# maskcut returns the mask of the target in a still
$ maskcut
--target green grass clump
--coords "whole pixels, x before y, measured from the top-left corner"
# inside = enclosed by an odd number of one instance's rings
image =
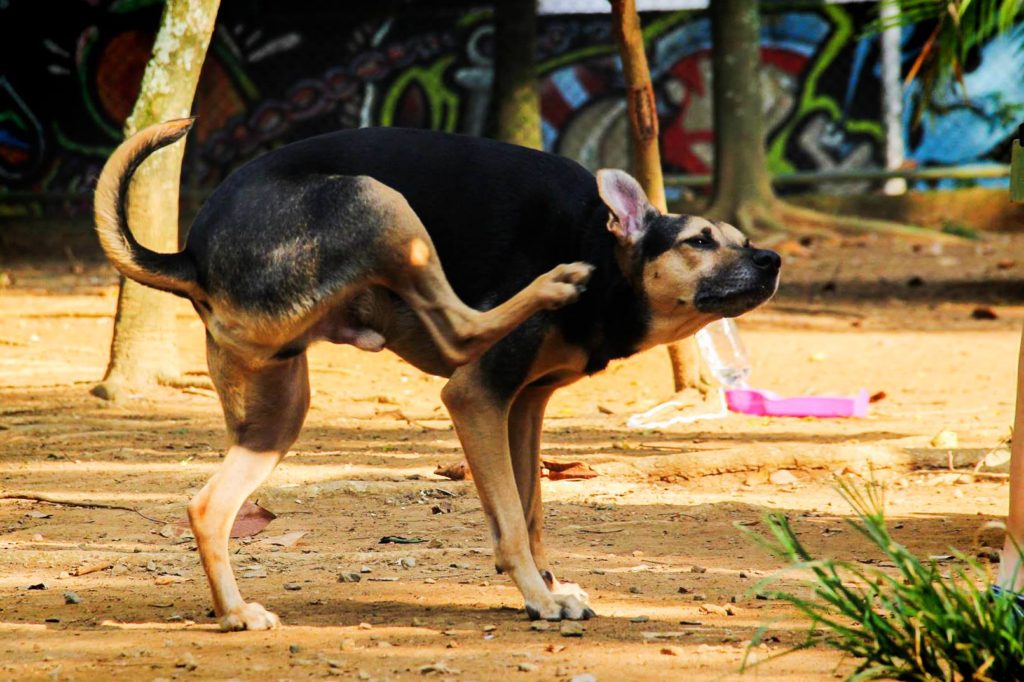
[[[990,594],[986,572],[977,562],[954,549],[953,556],[959,561],[944,574],[936,560],[922,561],[893,539],[885,525],[882,489],[873,483],[861,489],[841,480],[838,490],[856,514],[846,522],[878,549],[895,568],[889,572],[848,561],[813,558],[803,546],[784,515],[772,514],[767,519],[770,536],[746,532],[774,555],[784,560],[789,566],[757,587],[761,591],[792,571],[811,573],[804,585],[810,589],[810,597],[783,591],[767,592],[771,596],[793,605],[810,623],[805,638],[785,653],[822,645],[845,653],[859,660],[857,667],[847,678],[848,682],[886,678],[919,682],[975,680],[997,682],[1024,680],[1024,617],[1010,597]],[[760,643],[768,629],[766,625],[755,636],[751,649]]]

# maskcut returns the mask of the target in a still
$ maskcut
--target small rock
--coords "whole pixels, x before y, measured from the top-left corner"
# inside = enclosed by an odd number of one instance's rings
[[[579,621],[563,621],[560,627],[560,634],[564,637],[582,637],[584,633],[584,627]]]
[[[432,673],[437,673],[443,675],[450,675],[457,674],[458,671],[449,667],[446,662],[442,661],[437,662],[425,665],[418,668],[418,672],[424,675]]]
[[[27,587],[27,590],[47,590],[48,586],[44,583],[35,583],[37,584],[32,584]]]
[[[694,593],[692,599],[694,600],[692,601],[703,602],[707,601],[707,597],[705,594],[701,593]]]
[[[425,578],[423,582],[426,584],[436,584],[436,579],[432,578]]]
[[[693,565],[690,569],[690,573],[702,574],[707,572],[707,568],[699,565]]]
[[[944,429],[935,435],[930,442],[931,446],[938,449],[954,449],[958,447],[958,436],[955,431]]]
[[[352,583],[356,583],[360,582],[362,578],[360,574],[355,572],[344,572],[338,575],[338,582]]]
[[[471,568],[471,566],[467,564],[463,563],[452,563],[448,565],[451,568],[466,570]]]
[[[701,613],[723,616],[731,615],[725,607],[713,604],[706,603],[701,605],[698,609]]]
[[[680,656],[684,655],[685,651],[681,647],[673,646],[665,646],[660,649],[660,653],[664,655],[675,656]]]
[[[372,570],[369,566],[363,565],[361,567],[359,572],[363,574],[367,574],[372,572]]]
[[[551,626],[547,621],[540,620],[531,622],[530,629],[534,631],[549,631]]]
[[[772,484],[781,486],[799,483],[799,480],[790,471],[782,469],[774,472],[769,476],[769,480]]]
[[[285,583],[283,586],[284,590],[289,591],[298,591],[302,589],[301,585],[297,583]]]
[[[488,624],[483,626],[482,631],[486,633],[495,631],[497,629],[496,625],[490,624]]]
[[[44,536],[41,534],[37,533],[32,535],[31,540],[34,542],[40,542],[44,541]]]
[[[372,629],[373,626],[369,623],[365,622],[361,622],[358,626],[359,629],[366,630]]]
[[[677,590],[679,594],[688,594],[691,592],[690,588],[684,586],[680,586]]]
[[[606,571],[604,569],[594,568],[596,569],[591,569],[591,574],[600,575],[605,575]]]
[[[416,562],[415,558],[411,557],[403,557],[398,560],[398,564],[403,568],[412,568],[416,566]]]
[[[527,662],[523,662],[518,664],[518,670],[522,672],[532,672],[537,670],[537,665]]]
[[[185,652],[178,660],[175,664],[175,667],[179,668],[183,668],[188,671],[192,671],[197,670],[198,664],[194,656],[189,652]]]
[[[628,592],[632,594],[639,594],[641,593],[641,589],[637,586],[631,586],[628,588]]]
[[[70,591],[66,591],[63,595],[66,604],[81,604],[81,598],[74,592]]]
[[[597,678],[593,675],[588,673],[585,673],[576,675],[570,678],[569,682],[597,682]]]
[[[302,650],[301,646],[297,644],[292,644],[290,645],[289,646],[289,653],[293,654],[297,654],[298,653]]]
[[[993,308],[986,306],[978,307],[972,310],[971,318],[977,320],[996,320],[999,316]]]
[[[641,615],[631,618],[630,621],[632,623],[645,623],[650,621],[649,617],[645,615]]]

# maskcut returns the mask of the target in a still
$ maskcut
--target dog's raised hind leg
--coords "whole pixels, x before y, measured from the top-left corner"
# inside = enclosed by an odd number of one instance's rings
[[[270,474],[298,435],[309,405],[308,368],[305,354],[254,369],[226,354],[208,339],[208,361],[212,378],[222,402],[231,443],[221,467],[188,504],[188,514],[211,589],[216,614],[222,630],[259,630],[279,627],[279,618],[257,603],[243,601],[229,560],[228,545],[230,531],[240,506]]]
[[[578,299],[593,270],[593,266],[580,262],[560,265],[541,275],[507,300],[488,311],[479,311],[468,306],[456,295],[445,274],[432,241],[422,223],[402,196],[378,182],[375,191],[379,200],[380,222],[384,225],[386,242],[381,250],[380,271],[387,285],[410,306],[424,324],[441,353],[454,366],[464,365],[479,357],[495,343],[537,312],[559,308]]]

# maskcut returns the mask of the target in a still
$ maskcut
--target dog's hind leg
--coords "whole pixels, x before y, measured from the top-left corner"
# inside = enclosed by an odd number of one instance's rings
[[[482,385],[479,364],[473,363],[456,370],[442,393],[473,474],[474,481],[491,528],[495,552],[495,563],[499,572],[507,572],[523,594],[527,612],[535,620],[588,619],[594,613],[574,596],[552,594],[538,570],[531,552],[529,533],[516,483],[509,446],[508,420],[509,402],[499,398]]]
[[[188,504],[189,517],[212,593],[216,615],[222,630],[258,630],[276,628],[279,624],[279,618],[257,603],[246,603],[240,594],[229,559],[228,550],[229,533],[241,505],[269,475],[298,435],[309,405],[309,390],[306,354],[254,368],[222,350],[208,337],[207,348],[210,373],[221,400],[231,441],[227,454],[220,468]]]
[[[541,492],[540,446],[544,412],[548,401],[554,390],[552,386],[526,387],[514,400],[509,411],[508,424],[509,443],[516,483],[528,530],[530,550],[537,568],[550,591],[555,594],[575,596],[581,603],[588,604],[588,595],[576,583],[560,582],[555,578],[543,546],[542,536],[543,524],[543,510]]]
[[[478,311],[464,304],[452,289],[446,277],[432,241],[421,222],[400,194],[378,183],[376,190],[380,203],[381,219],[386,226],[384,251],[386,255],[380,265],[385,283],[411,307],[423,323],[444,357],[455,367],[465,364],[480,356],[496,342],[537,312],[559,308],[578,299],[593,270],[591,265],[580,262],[560,265],[543,274],[503,303],[487,311]]]

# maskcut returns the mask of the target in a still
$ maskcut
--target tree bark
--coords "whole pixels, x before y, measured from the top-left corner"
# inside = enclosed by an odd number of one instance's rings
[[[540,101],[535,72],[536,14],[536,0],[499,0],[495,6],[495,57],[494,92],[496,111],[495,122],[497,139],[535,149],[543,149],[541,130]]]
[[[890,221],[826,214],[792,205],[777,198],[771,186],[765,149],[764,113],[760,83],[760,30],[759,3],[755,0],[715,0],[709,3],[713,45],[712,73],[714,145],[713,196],[706,213],[709,218],[722,220],[735,225],[749,235],[755,236],[764,231],[780,233],[794,231],[829,234],[836,230],[855,232],[871,231],[906,236],[938,236],[937,231]]]
[[[189,115],[218,10],[219,0],[168,0],[164,8],[160,27],[143,78],[139,96],[124,127],[126,137],[152,124]],[[122,278],[119,295],[109,362],[103,381],[92,390],[93,394],[108,399],[116,399],[125,393],[144,390],[159,383],[177,379],[179,374],[176,335],[174,297]],[[153,154],[135,173],[129,192],[128,223],[139,242],[156,251],[174,251],[178,249],[178,198],[184,140]]]
[[[634,173],[653,205],[663,213],[667,210],[659,146],[659,125],[653,88],[639,19],[634,0],[612,0],[613,28],[623,66],[626,84],[627,104],[633,139],[634,161]],[[691,337],[668,347],[676,393],[693,387],[706,395],[712,385],[702,367],[701,358],[695,339]]]
[[[709,4],[712,29],[712,46],[714,141],[713,196],[708,214],[727,217],[730,221],[743,222],[739,217],[753,208],[770,204],[775,200],[768,171],[764,140],[763,106],[760,84],[760,57],[759,12],[757,0],[716,0]]]

